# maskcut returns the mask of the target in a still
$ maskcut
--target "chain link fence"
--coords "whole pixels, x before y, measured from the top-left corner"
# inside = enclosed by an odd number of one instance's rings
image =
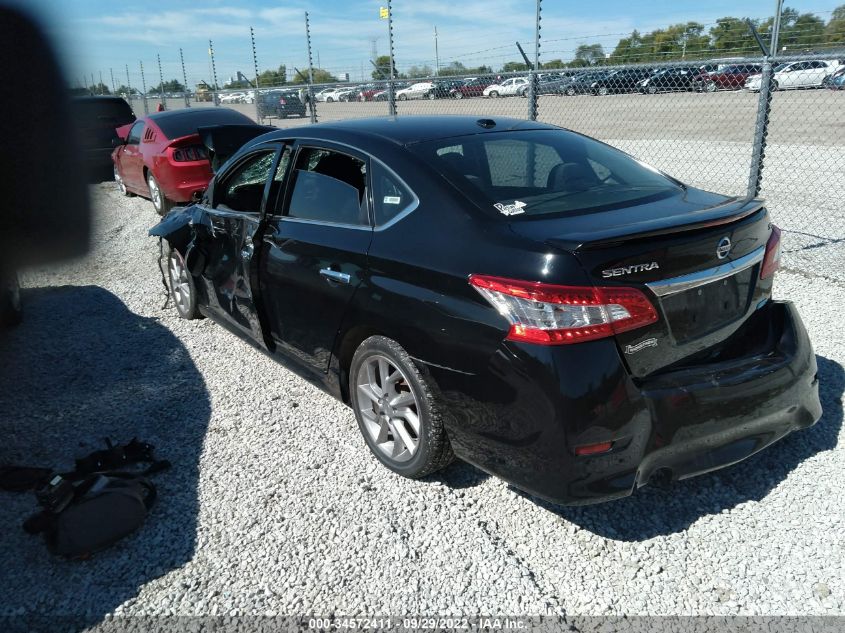
[[[286,128],[310,123],[391,115],[391,86],[396,115],[464,115],[534,119],[580,132],[619,148],[692,186],[739,197],[758,195],[766,198],[774,221],[783,229],[783,267],[845,281],[845,209],[841,200],[845,178],[845,49],[832,53],[771,58],[745,57],[474,76],[421,78],[412,80],[282,86],[188,94],[177,93],[131,101],[136,112],[155,111],[161,102],[165,108],[230,106],[260,122]]]

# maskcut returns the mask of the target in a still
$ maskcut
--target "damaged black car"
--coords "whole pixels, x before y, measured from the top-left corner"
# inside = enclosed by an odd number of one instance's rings
[[[468,117],[403,117],[399,119],[361,119],[265,133],[247,142],[220,166],[201,202],[170,213],[149,233],[162,239],[162,274],[181,317],[208,316],[352,407],[369,450],[388,468],[406,477],[422,477],[444,467],[456,456],[531,493],[558,503],[589,503],[625,496],[655,480],[686,478],[737,463],[794,431],[813,425],[821,416],[815,355],[800,317],[792,303],[772,300],[772,285],[780,254],[780,235],[761,200],[732,198],[692,188],[596,140],[540,122]]]

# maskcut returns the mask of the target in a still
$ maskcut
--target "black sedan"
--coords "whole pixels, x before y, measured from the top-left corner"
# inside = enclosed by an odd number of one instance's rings
[[[608,76],[608,71],[598,71],[596,72],[586,72],[582,74],[574,76],[569,82],[560,86],[559,90],[564,94],[568,96],[572,96],[580,94],[588,94],[592,92],[594,84]]]
[[[684,478],[733,464],[820,418],[815,356],[796,307],[771,298],[781,236],[760,200],[740,200],[691,188],[598,141],[540,122],[468,117],[404,117],[396,119],[360,119],[267,133],[247,143],[218,172],[201,202],[173,212],[150,232],[162,238],[162,264],[178,313],[185,318],[209,316],[352,407],[369,450],[388,468],[407,477],[421,477],[445,467],[455,455],[534,494],[562,503],[585,503],[625,496],[651,481]]]
[[[653,75],[642,81],[638,84],[640,92],[646,94],[654,94],[661,92],[691,91],[695,88],[696,80],[700,73],[698,69],[693,67],[686,66],[682,67],[670,67],[657,70]]]

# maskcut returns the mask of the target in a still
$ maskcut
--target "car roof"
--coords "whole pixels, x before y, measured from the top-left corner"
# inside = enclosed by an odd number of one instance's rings
[[[349,143],[364,142],[374,139],[386,140],[401,145],[406,145],[426,141],[477,134],[485,134],[512,130],[561,129],[553,125],[521,119],[502,117],[491,117],[443,115],[439,116],[413,116],[366,118],[337,121],[278,131],[263,135],[260,139],[264,141],[275,139],[303,137],[314,138],[330,141],[335,140]],[[493,121],[493,126],[489,127],[489,121]]]

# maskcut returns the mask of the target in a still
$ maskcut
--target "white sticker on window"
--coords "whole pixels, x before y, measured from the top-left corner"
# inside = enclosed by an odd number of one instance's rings
[[[527,204],[517,200],[515,200],[513,204],[507,205],[500,203],[495,203],[494,207],[504,215],[509,216],[524,213],[524,208]]]
[[[384,196],[383,201],[383,203],[388,204],[400,204],[401,202],[401,197],[399,196]]]

